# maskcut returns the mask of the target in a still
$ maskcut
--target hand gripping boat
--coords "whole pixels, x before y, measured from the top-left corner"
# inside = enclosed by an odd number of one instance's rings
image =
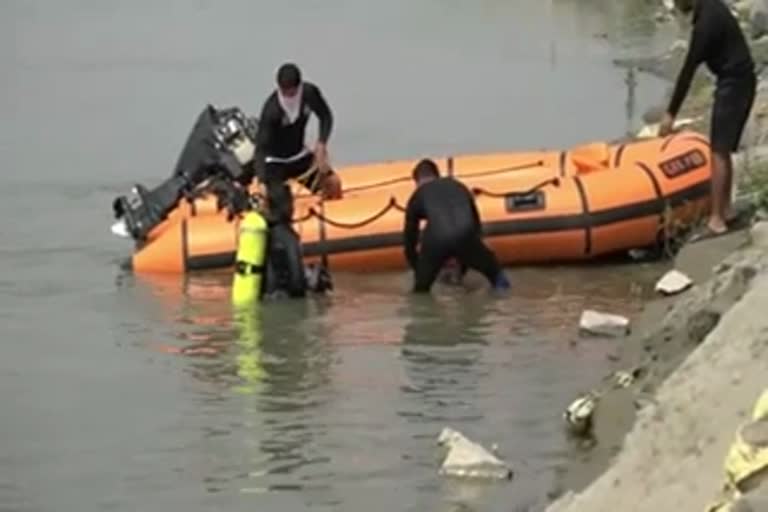
[[[483,224],[486,241],[505,265],[589,260],[638,248],[657,246],[681,228],[694,223],[709,211],[710,166],[708,138],[694,132],[681,132],[668,137],[614,144],[597,142],[559,151],[549,151],[448,156],[435,159],[444,175],[450,175],[466,184],[474,192]],[[294,228],[301,237],[305,260],[310,263],[325,257],[333,270],[364,271],[395,270],[407,267],[402,248],[403,210],[414,187],[410,174],[418,159],[350,166],[337,170],[345,187],[342,200],[322,200],[296,187]],[[179,273],[232,266],[240,217],[220,208],[221,198],[212,192],[182,199],[137,243],[129,264],[135,272]],[[254,186],[249,192],[259,194]]]

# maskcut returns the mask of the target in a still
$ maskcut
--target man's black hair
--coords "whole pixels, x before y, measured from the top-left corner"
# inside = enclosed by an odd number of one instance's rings
[[[416,181],[427,178],[436,178],[440,176],[438,166],[433,160],[429,159],[423,159],[417,163],[412,172],[412,178]]]
[[[286,63],[281,65],[277,72],[277,83],[280,89],[288,89],[298,87],[301,82],[301,72],[298,67],[292,63]]]

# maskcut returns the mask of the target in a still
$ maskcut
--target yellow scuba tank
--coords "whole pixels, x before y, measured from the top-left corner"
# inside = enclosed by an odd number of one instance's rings
[[[243,306],[252,304],[260,300],[268,241],[267,237],[268,227],[266,220],[259,212],[252,210],[246,213],[240,223],[232,291],[232,301],[235,306]]]

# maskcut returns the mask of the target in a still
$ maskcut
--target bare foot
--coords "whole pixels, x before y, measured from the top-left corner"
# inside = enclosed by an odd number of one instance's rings
[[[711,217],[708,223],[708,229],[714,233],[721,234],[727,231],[727,226],[725,222],[722,218],[718,217]]]

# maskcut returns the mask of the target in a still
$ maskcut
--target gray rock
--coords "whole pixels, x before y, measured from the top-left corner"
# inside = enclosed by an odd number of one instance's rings
[[[760,38],[750,44],[750,51],[756,66],[756,72],[762,74],[765,70],[766,64],[768,64],[768,35]],[[758,86],[764,87],[762,79],[761,82]]]
[[[671,295],[679,293],[689,288],[694,282],[685,274],[677,270],[671,270],[664,275],[657,283],[655,287],[656,291],[666,295]]]
[[[584,310],[580,319],[580,326],[581,330],[592,334],[608,336],[623,336],[629,333],[629,321],[626,317],[590,310]]]
[[[762,486],[760,488],[746,494],[741,497],[735,502],[731,512],[764,512],[768,511],[768,487]]]
[[[761,0],[732,0],[728,2],[730,8],[734,15],[741,19],[748,20],[750,16],[753,4],[754,3]]]
[[[768,0],[754,0],[749,13],[749,20],[750,34],[753,39],[757,39],[768,33]]]
[[[689,341],[697,345],[701,343],[718,324],[721,317],[720,313],[708,309],[704,309],[691,315],[686,324],[686,329]]]
[[[753,226],[751,230],[751,234],[752,244],[757,247],[762,248],[768,248],[768,221],[760,221]]]
[[[657,10],[656,9],[655,18],[657,22],[662,23],[672,21],[675,19],[675,13],[674,0],[663,0]]]
[[[673,17],[667,11],[663,10],[659,10],[655,13],[654,18],[657,23],[664,23],[669,21],[673,19]]]

